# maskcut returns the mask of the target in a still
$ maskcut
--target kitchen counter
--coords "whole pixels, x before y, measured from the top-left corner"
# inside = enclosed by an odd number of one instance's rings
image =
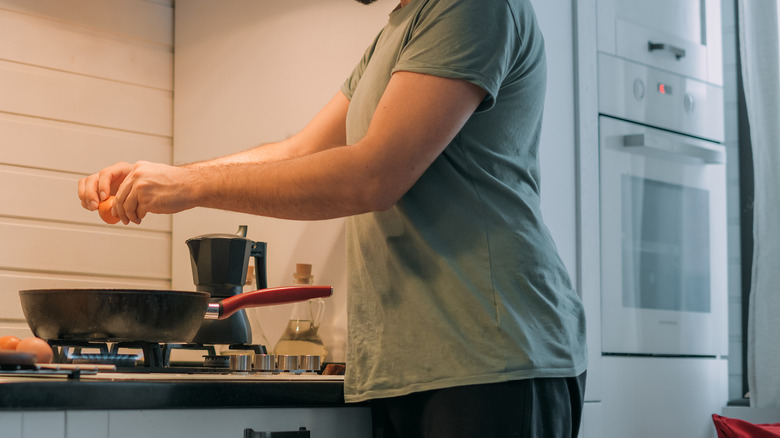
[[[275,432],[291,432],[304,428],[318,438],[362,438],[372,435],[371,409],[368,404],[344,404],[343,376],[300,376],[241,374],[219,375],[164,375],[101,373],[96,375],[83,375],[78,379],[68,380],[65,376],[33,377],[0,375],[0,434],[5,438],[30,438],[43,436],[55,438],[136,438],[140,436],[164,436],[168,438],[211,438],[215,436],[244,437],[247,430],[269,433],[262,436],[276,436]]]
[[[345,406],[343,390],[343,376],[318,376],[311,378],[300,376],[258,378],[252,375],[234,375],[199,377],[172,375],[137,375],[129,377],[125,374],[103,374],[99,376],[83,376],[77,380],[68,380],[63,376],[46,377],[0,376],[0,410],[32,409],[61,410],[177,409],[212,408],[309,407],[332,407]]]

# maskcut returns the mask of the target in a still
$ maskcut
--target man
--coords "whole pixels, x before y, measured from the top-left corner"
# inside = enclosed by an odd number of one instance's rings
[[[176,167],[146,162],[116,164],[78,182],[83,207],[96,210],[98,202],[116,193],[115,215],[125,223],[140,223],[147,213],[171,213],[202,206],[288,219],[313,220],[347,216],[349,336],[345,396],[348,402],[374,400],[376,428],[389,437],[576,437],[582,408],[586,362],[583,310],[540,213],[538,148],[546,82],[544,44],[528,0],[402,0],[341,89],[301,132],[286,140],[209,161]]]

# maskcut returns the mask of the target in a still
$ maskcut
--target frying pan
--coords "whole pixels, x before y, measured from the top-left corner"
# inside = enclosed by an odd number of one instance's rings
[[[243,308],[289,303],[331,296],[333,289],[329,286],[285,286],[242,293],[216,302],[209,303],[210,294],[204,292],[127,289],[55,289],[23,290],[19,292],[23,311],[27,322],[34,335],[46,340],[67,340],[117,342],[132,341],[161,343],[192,342],[204,319],[224,319]]]

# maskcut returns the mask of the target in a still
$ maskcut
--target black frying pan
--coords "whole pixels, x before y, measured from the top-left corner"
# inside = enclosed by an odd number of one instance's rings
[[[192,342],[204,319],[224,319],[243,308],[289,303],[331,296],[333,289],[329,286],[287,286],[247,292],[227,298],[217,303],[209,303],[209,294],[205,292],[143,290],[129,289],[63,289],[23,290],[19,292],[25,318],[34,335],[46,340],[68,340],[113,342],[136,341],[161,343]]]

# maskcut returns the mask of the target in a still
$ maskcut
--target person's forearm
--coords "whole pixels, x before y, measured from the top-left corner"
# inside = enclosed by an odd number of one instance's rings
[[[350,146],[344,146],[293,159],[262,164],[230,162],[213,164],[207,169],[196,169],[195,185],[189,195],[193,197],[193,204],[205,207],[223,209],[279,218],[301,220],[317,220],[348,216],[388,208],[396,199],[386,199],[386,195],[393,197],[393,193],[402,193],[408,188],[379,187],[381,165],[367,166],[358,164],[366,162],[359,156],[363,153]]]
[[[185,164],[184,167],[196,168],[201,167],[209,167],[217,165],[244,163],[252,162],[261,164],[288,159],[296,156],[281,142],[260,145],[253,148],[216,158]]]

